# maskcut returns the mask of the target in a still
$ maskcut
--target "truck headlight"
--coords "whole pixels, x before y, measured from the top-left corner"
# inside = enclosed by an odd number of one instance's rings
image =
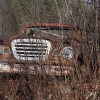
[[[3,47],[3,54],[11,54],[10,49],[9,47]]]
[[[70,47],[65,47],[62,52],[63,57],[69,59],[73,57],[74,53],[72,48]]]
[[[3,49],[0,45],[0,53],[3,53]]]

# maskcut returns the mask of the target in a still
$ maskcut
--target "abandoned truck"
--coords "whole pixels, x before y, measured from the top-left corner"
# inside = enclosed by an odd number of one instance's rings
[[[8,41],[2,40],[0,40],[0,72],[7,73],[30,73],[36,74],[34,73],[41,73],[41,75],[44,71],[46,74],[53,75],[57,75],[66,74],[64,75],[70,74],[73,69],[73,67],[76,63],[80,61],[81,64],[82,60],[79,59],[79,58],[81,54],[81,45],[79,41],[81,40],[81,36],[78,27],[69,25],[70,24],[64,24],[46,23],[39,23],[35,24],[31,24],[27,25],[23,28],[19,34],[11,38],[12,39]]]

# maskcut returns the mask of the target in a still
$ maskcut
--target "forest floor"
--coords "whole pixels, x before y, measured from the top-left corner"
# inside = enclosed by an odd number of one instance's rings
[[[25,76],[17,77],[12,76],[12,77],[8,75],[6,76],[2,76],[1,74],[0,81],[0,100],[100,100],[100,83],[97,83],[97,84],[92,81],[90,83],[89,81],[87,82],[73,81],[72,82],[70,77],[67,77],[66,81],[65,78],[66,77],[57,77],[45,76],[45,78],[42,77],[38,75],[30,76],[29,77],[29,78]],[[99,79],[100,81],[100,78]]]

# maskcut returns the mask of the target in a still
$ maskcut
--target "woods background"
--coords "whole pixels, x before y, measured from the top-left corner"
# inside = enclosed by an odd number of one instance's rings
[[[23,26],[29,23],[35,23],[40,22],[44,23],[48,22],[52,22],[57,23],[55,22],[64,23],[68,23],[74,25],[76,25],[82,28],[82,30],[86,31],[86,28],[94,27],[94,23],[96,23],[96,6],[98,6],[96,2],[95,4],[95,0],[94,1],[94,2],[89,4],[86,2],[82,2],[85,0],[8,0],[1,0],[0,3],[0,20],[1,18],[0,25],[1,26],[0,28],[2,36],[5,38],[7,38],[2,35],[7,34],[5,35],[17,34],[19,29]],[[7,29],[7,33],[6,31]]]

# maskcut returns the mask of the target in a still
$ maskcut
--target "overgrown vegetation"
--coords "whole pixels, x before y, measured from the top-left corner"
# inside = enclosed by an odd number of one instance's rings
[[[78,66],[73,65],[74,69],[73,73],[70,76],[66,77],[61,76],[57,77],[53,76],[49,76],[45,74],[42,76],[37,74],[35,75],[31,75],[30,73],[26,76],[21,75],[17,77],[13,78],[8,76],[10,75],[4,76],[3,79],[1,74],[0,79],[0,100],[100,100],[100,63],[99,58],[100,54],[99,43],[100,45],[99,38],[99,18],[99,1],[93,0],[93,4],[92,5],[88,5],[84,3],[80,0],[1,0],[3,4],[2,10],[3,8],[3,10],[2,14],[6,14],[7,19],[5,18],[1,21],[3,25],[1,26],[2,32],[1,36],[6,39],[18,33],[19,30],[25,25],[29,23],[40,23],[38,22],[47,23],[45,22],[52,23],[67,23],[69,24],[78,26],[80,28],[83,39],[81,40],[82,44],[81,43],[82,47],[81,49],[84,55],[84,65],[81,66],[77,65]],[[5,27],[6,24],[11,27]],[[7,21],[4,20],[6,19]]]

